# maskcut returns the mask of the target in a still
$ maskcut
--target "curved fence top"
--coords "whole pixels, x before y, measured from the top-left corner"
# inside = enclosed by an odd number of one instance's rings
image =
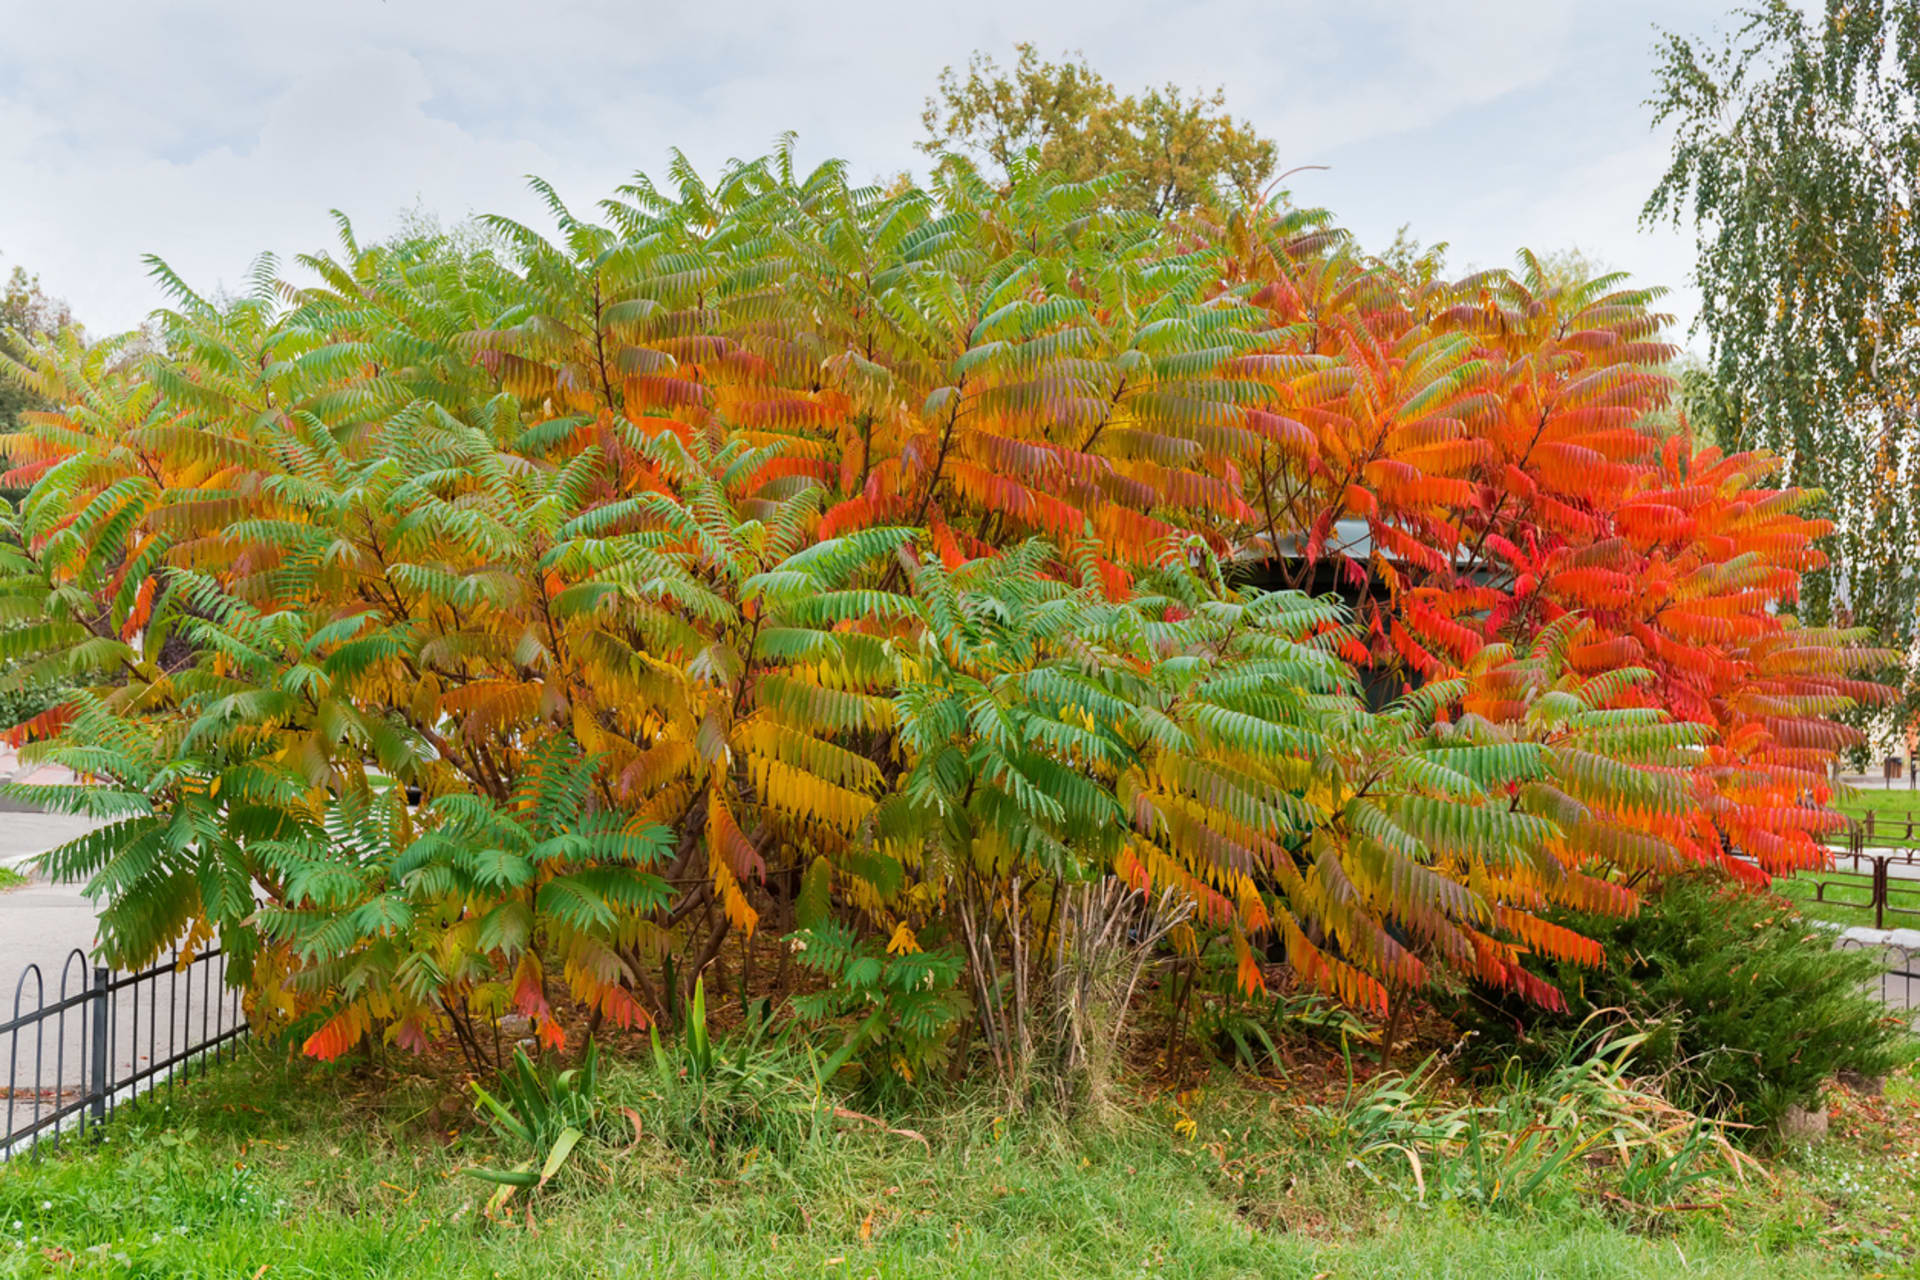
[[[248,1030],[238,991],[227,984],[226,956],[217,948],[128,974],[116,974],[75,949],[60,966],[57,983],[40,964],[29,965],[16,980],[11,1014],[0,1026],[0,1159],[57,1138],[68,1129],[84,1131],[105,1121],[111,1111],[198,1066],[202,1071]]]

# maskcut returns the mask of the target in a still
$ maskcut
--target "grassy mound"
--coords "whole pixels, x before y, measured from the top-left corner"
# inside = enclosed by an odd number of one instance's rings
[[[1507,1125],[1536,1105],[1516,1080],[1505,1094],[1471,1100],[1446,1083],[1315,1075],[1268,1081],[1226,1076],[1183,1093],[1139,1091],[1123,1120],[1092,1131],[1043,1117],[1002,1115],[981,1099],[949,1098],[913,1116],[864,1114],[830,1102],[809,1123],[773,1118],[780,1140],[764,1147],[748,1132],[704,1151],[667,1127],[652,1072],[609,1061],[600,1091],[621,1135],[580,1149],[553,1182],[493,1220],[482,1212],[490,1188],[464,1171],[512,1158],[485,1124],[449,1095],[446,1081],[287,1065],[245,1054],[238,1063],[124,1116],[99,1144],[0,1166],[0,1275],[526,1277],[629,1275],[670,1276],[1449,1276],[1834,1275],[1911,1266],[1920,1158],[1885,1154],[1920,1150],[1920,1095],[1902,1080],[1877,1100],[1841,1095],[1833,1143],[1757,1166],[1706,1161],[1675,1203],[1653,1212],[1624,1194],[1627,1170],[1597,1148],[1552,1166],[1524,1196],[1486,1195],[1463,1127],[1449,1145],[1441,1130],[1470,1110],[1472,1126]],[[1479,1159],[1500,1158],[1516,1134],[1479,1142]],[[1427,1153],[1417,1166],[1394,1146]]]

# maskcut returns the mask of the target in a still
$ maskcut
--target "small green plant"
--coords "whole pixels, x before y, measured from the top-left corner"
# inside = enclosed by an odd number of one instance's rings
[[[1447,1108],[1430,1086],[1437,1058],[1429,1058],[1409,1073],[1383,1072],[1362,1085],[1351,1087],[1341,1106],[1309,1107],[1308,1114],[1319,1121],[1324,1138],[1346,1149],[1357,1167],[1390,1155],[1404,1158],[1424,1194],[1424,1177],[1419,1150],[1434,1150],[1456,1141],[1467,1127],[1462,1108]]]
[[[845,1052],[821,1065],[808,1049],[791,1041],[789,1028],[773,1030],[764,1000],[750,1005],[745,1025],[724,1044],[711,1037],[703,979],[696,982],[681,1038],[663,1043],[656,1029],[651,1032],[654,1085],[648,1101],[656,1134],[689,1158],[712,1158],[731,1151],[791,1152],[830,1119],[831,1108],[824,1100],[823,1084],[845,1061]]]
[[[1238,1002],[1223,1001],[1218,1004],[1208,1003],[1198,1008],[1194,1021],[1195,1038],[1218,1057],[1251,1072],[1258,1073],[1270,1065],[1279,1065],[1281,1060],[1279,1047],[1268,1028],[1267,1022],[1255,1011]]]
[[[817,1021],[858,1018],[845,1044],[849,1054],[865,1066],[870,1078],[894,1077],[911,1082],[950,1060],[953,1039],[967,1013],[967,1001],[958,988],[964,962],[958,951],[943,948],[890,951],[875,939],[861,939],[843,925],[830,922],[800,930],[789,937],[799,964],[827,978],[825,990],[793,999],[792,1006],[801,1017]]]
[[[530,1152],[529,1157],[510,1169],[468,1168],[470,1175],[499,1185],[486,1206],[489,1213],[498,1212],[520,1189],[535,1191],[547,1185],[566,1163],[582,1139],[600,1126],[598,1045],[590,1039],[581,1066],[553,1073],[538,1069],[521,1050],[516,1049],[513,1064],[498,1082],[499,1097],[474,1082],[476,1107],[501,1139]]]
[[[1231,985],[1229,973],[1218,994],[1197,1000],[1193,1017],[1194,1039],[1222,1062],[1256,1072],[1280,1063],[1279,1041],[1300,1031],[1337,1041],[1355,1042],[1370,1039],[1375,1033],[1347,1008],[1313,990],[1298,990],[1251,998],[1242,995]]]
[[[1670,1150],[1648,1147],[1635,1150],[1618,1172],[1614,1189],[1622,1201],[1636,1209],[1659,1209],[1680,1203],[1692,1187],[1713,1177],[1714,1170],[1708,1158],[1716,1145],[1725,1140],[1719,1129],[1705,1118],[1696,1118],[1681,1141]]]

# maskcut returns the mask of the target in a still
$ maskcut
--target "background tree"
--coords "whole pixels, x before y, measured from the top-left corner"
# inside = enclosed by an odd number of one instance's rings
[[[0,432],[10,435],[23,429],[22,414],[53,409],[53,401],[28,380],[6,377],[6,361],[22,358],[30,346],[47,342],[68,331],[77,340],[80,334],[66,303],[45,293],[37,277],[16,264],[0,289]],[[37,680],[0,690],[0,718],[10,725],[42,713],[64,696],[66,685],[58,680]],[[18,504],[29,491],[24,483],[0,482],[0,501]],[[13,664],[0,664],[0,670],[11,672]]]
[[[73,323],[66,302],[47,296],[37,276],[16,265],[10,272],[0,293],[0,352],[17,359],[28,344],[49,338]],[[18,429],[20,413],[49,407],[47,403],[24,384],[0,378],[0,431],[12,432]],[[17,490],[8,496],[18,498]]]
[[[1691,351],[1685,351],[1667,369],[1674,380],[1674,409],[1684,415],[1696,447],[1731,447],[1736,434],[1733,424],[1734,407],[1732,399],[1715,376],[1713,368],[1706,360]],[[1678,422],[1672,411],[1651,421],[1665,433],[1669,421]]]
[[[990,162],[1004,174],[1011,160],[1036,147],[1044,166],[1075,182],[1113,171],[1125,175],[1113,198],[1121,207],[1158,216],[1183,212],[1227,192],[1251,199],[1273,178],[1277,157],[1276,144],[1227,112],[1223,90],[1189,93],[1172,84],[1123,96],[1081,56],[1057,63],[1042,60],[1031,43],[1020,43],[1012,70],[1003,70],[991,56],[977,52],[970,58],[964,78],[950,66],[940,75],[936,94],[927,99],[923,120],[929,138],[920,147],[931,155],[959,151]]]
[[[1374,256],[1379,263],[1410,282],[1429,283],[1444,272],[1450,246],[1444,241],[1425,244],[1412,232],[1410,223],[1403,223],[1396,229],[1392,241]]]
[[[1920,176],[1920,6],[1898,0],[1831,0],[1812,18],[1781,0],[1742,12],[1739,28],[1718,47],[1668,33],[1660,48],[1654,121],[1677,126],[1672,164],[1644,207],[1646,220],[1692,216],[1699,240],[1700,323],[1710,336],[1716,397],[1695,386],[1696,399],[1716,412],[1728,448],[1771,447],[1785,456],[1792,482],[1825,490],[1825,513],[1835,520],[1830,569],[1809,575],[1804,606],[1811,617],[1870,624],[1885,641],[1909,650],[1913,643],[1920,479],[1915,457],[1914,400],[1920,375],[1920,234],[1915,205]]]
[[[1537,267],[1543,280],[1552,288],[1573,289],[1608,276],[1623,281],[1628,277],[1613,266],[1594,256],[1576,244],[1561,249],[1544,251],[1536,255]]]

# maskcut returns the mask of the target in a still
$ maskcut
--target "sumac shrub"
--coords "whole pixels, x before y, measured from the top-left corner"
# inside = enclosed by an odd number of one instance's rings
[[[0,521],[0,692],[44,682],[71,692],[6,732],[90,783],[23,794],[102,822],[45,862],[101,898],[101,959],[131,969],[217,940],[257,1009],[325,1060],[383,1040],[413,1052],[455,1045],[480,1069],[496,1018],[522,1016],[556,1049],[584,1022],[630,1032],[685,1002],[689,980],[772,921],[803,923],[816,907],[884,947],[815,948],[835,1016],[894,1038],[870,1052],[890,1072],[935,1060],[964,990],[997,1070],[1018,1078],[1031,1036],[1002,1034],[1031,1004],[1019,981],[1061,938],[1061,890],[1115,880],[1146,896],[1172,891],[1196,944],[1231,953],[1238,990],[1260,996],[1270,955],[1309,987],[1381,1016],[1392,993],[1469,982],[1556,1009],[1563,1001],[1522,959],[1598,964],[1601,946],[1541,917],[1550,908],[1630,916],[1639,876],[1706,864],[1764,879],[1821,860],[1831,755],[1859,734],[1825,717],[1891,696],[1864,676],[1898,662],[1856,630],[1802,626],[1788,605],[1827,532],[1814,493],[1773,487],[1779,458],[1704,450],[1642,428],[1673,396],[1656,294],[1611,276],[1566,283],[1526,256],[1517,272],[1411,279],[1358,253],[1324,215],[1258,200],[1200,220],[1116,212],[1110,177],[1077,184],[1025,169],[1003,186],[952,160],[924,187],[862,188],[839,162],[803,172],[789,143],[705,181],[679,161],[669,184],[636,179],[584,220],[538,183],[555,235],[503,219],[365,245],[343,218],[336,252],[258,263],[246,296],[207,299],[163,265],[159,341],[58,338],[0,362],[0,377],[53,407],[0,438],[0,484],[31,489]],[[917,959],[922,925],[962,950]]]

